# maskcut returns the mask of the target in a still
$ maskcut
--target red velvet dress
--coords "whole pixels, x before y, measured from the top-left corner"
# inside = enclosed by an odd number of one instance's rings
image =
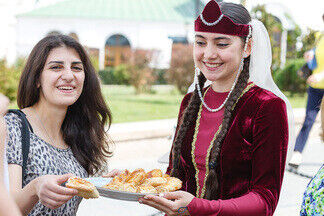
[[[286,156],[288,140],[288,128],[286,108],[285,102],[272,93],[257,86],[253,86],[238,101],[233,112],[233,121],[223,142],[221,149],[217,171],[218,169],[219,188],[217,194],[218,199],[211,201],[204,199],[194,198],[188,206],[188,209],[191,215],[223,215],[248,216],[273,215],[275,209],[278,201],[283,178]],[[195,153],[195,159],[199,173],[199,183],[201,189],[205,170],[204,165],[207,151],[206,151],[215,132],[222,119],[214,115],[220,115],[210,112],[207,121],[203,109],[199,128],[209,128],[209,132],[204,135],[198,133],[197,137]],[[195,176],[196,172],[191,155],[192,145],[195,129],[194,123],[187,133],[181,151],[181,174],[180,178],[183,182],[183,190],[187,191],[196,196],[197,189]],[[219,93],[213,92],[211,88],[206,94],[205,100],[208,105],[215,107],[222,103],[226,96],[226,93]],[[191,93],[185,96],[181,104],[179,118],[180,119],[190,99]],[[167,172],[169,173],[172,167],[171,159]],[[218,98],[221,102],[214,100],[213,97]]]

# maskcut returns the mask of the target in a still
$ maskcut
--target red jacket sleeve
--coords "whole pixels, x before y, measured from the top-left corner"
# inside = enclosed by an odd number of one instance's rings
[[[250,216],[273,215],[275,209],[278,202],[284,171],[286,156],[288,141],[288,128],[286,106],[284,102],[279,98],[273,98],[262,103],[255,117],[253,125],[253,140],[254,146],[252,154],[252,167],[251,186],[248,193],[240,197],[226,200],[216,200],[212,201],[194,198],[188,206],[189,211],[192,216],[200,216],[205,215],[214,216],[218,215],[225,216]]]

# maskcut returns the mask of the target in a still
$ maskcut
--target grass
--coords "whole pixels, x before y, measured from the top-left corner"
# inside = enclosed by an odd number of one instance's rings
[[[113,118],[113,123],[140,121],[160,119],[176,118],[178,114],[181,101],[183,96],[176,92],[173,87],[167,86],[154,86],[154,94],[144,94],[136,95],[133,87],[123,86],[103,86],[102,91],[110,108],[112,112]]]
[[[103,86],[102,90],[112,112],[113,118],[114,123],[126,122],[141,121],[159,119],[176,118],[178,114],[181,101],[183,96],[176,92],[173,87],[167,86],[154,86],[155,94],[146,94],[136,95],[133,87],[125,86]],[[292,96],[287,92],[285,92],[293,108],[302,108],[306,106],[306,94],[295,94]]]
[[[292,108],[306,108],[307,97],[307,93],[301,94],[294,94],[293,96],[289,93],[288,92],[284,92],[284,93],[287,97],[291,104]]]
[[[103,94],[111,110],[113,118],[113,123],[131,122],[161,119],[176,118],[178,114],[181,101],[183,96],[176,91],[172,86],[154,86],[153,90],[154,94],[144,94],[136,95],[133,87],[129,86],[106,85],[102,87]],[[300,94],[296,94],[292,96],[287,92],[285,92],[293,108],[302,108],[306,106],[306,93],[302,95]],[[12,103],[9,108],[17,108],[16,103]]]

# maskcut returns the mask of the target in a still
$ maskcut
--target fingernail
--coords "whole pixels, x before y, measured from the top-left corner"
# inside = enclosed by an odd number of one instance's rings
[[[143,202],[140,198],[138,201],[141,205]]]
[[[147,200],[148,199],[150,199],[146,196],[142,197]]]
[[[164,193],[160,193],[159,195],[160,197],[164,197],[165,194]]]

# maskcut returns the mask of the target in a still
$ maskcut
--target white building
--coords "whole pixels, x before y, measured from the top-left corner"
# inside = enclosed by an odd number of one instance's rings
[[[50,3],[53,3],[61,0],[9,0],[11,1],[5,0],[0,0],[0,25],[1,29],[0,40],[0,59],[5,58],[9,64],[15,63],[16,57],[16,23],[17,25],[16,15],[22,13],[32,10],[36,8],[41,7]]]
[[[17,15],[16,38],[16,44],[17,56],[26,56],[37,42],[49,33],[54,31],[66,34],[74,33],[78,38],[81,43],[87,47],[94,48],[99,50],[99,64],[101,69],[104,68],[108,53],[107,45],[112,46],[128,46],[132,49],[152,49],[159,50],[159,59],[157,67],[167,67],[169,63],[171,54],[172,37],[181,37],[186,39],[188,35],[193,33],[194,10],[195,6],[193,0],[67,0],[65,1],[60,1],[48,6],[38,8],[26,13]]]

